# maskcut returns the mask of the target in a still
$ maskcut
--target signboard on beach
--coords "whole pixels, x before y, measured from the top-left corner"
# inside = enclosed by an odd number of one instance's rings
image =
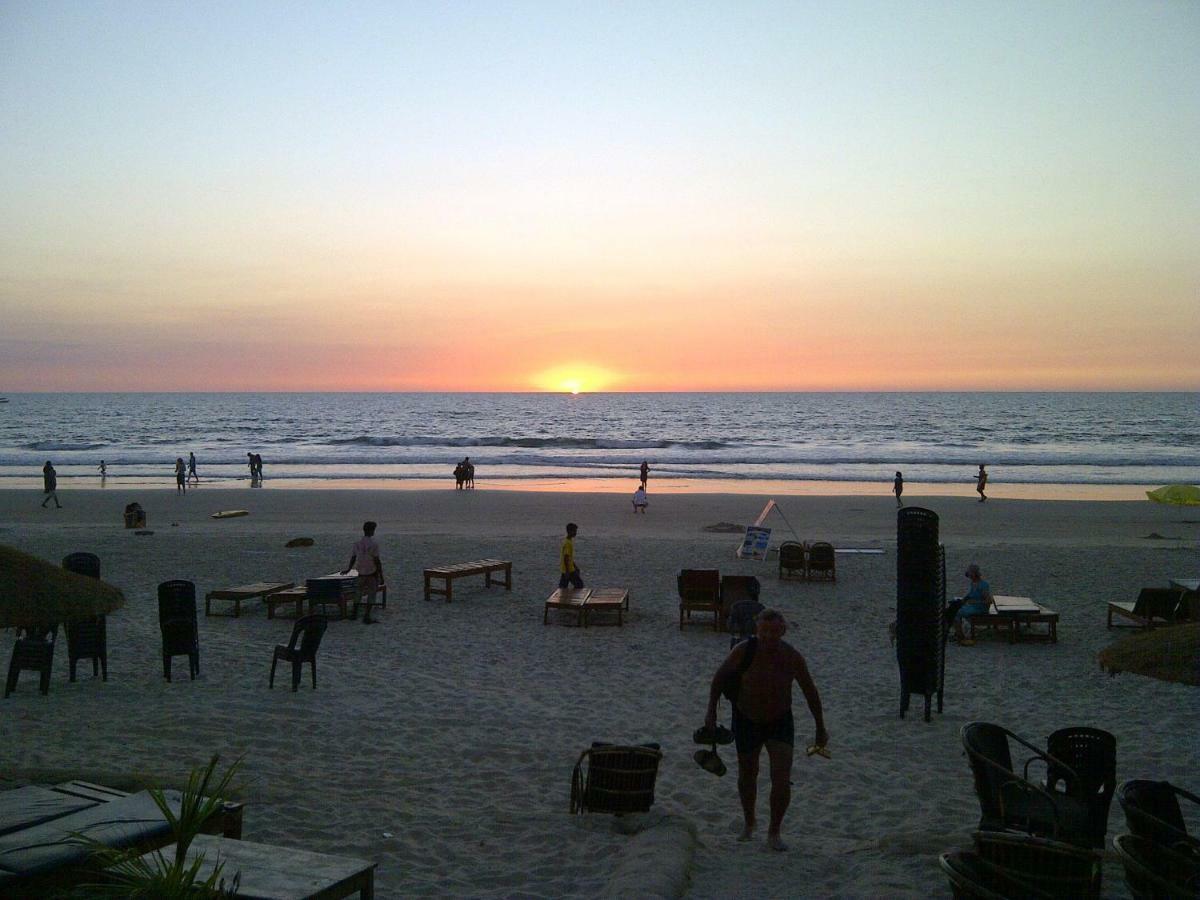
[[[737,551],[737,557],[742,559],[765,560],[771,534],[771,529],[760,525],[748,525],[741,547]]]

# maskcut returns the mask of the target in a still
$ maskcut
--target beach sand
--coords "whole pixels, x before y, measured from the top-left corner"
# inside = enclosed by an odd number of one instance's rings
[[[997,722],[1040,744],[1055,728],[1078,723],[1112,731],[1118,740],[1118,779],[1154,776],[1197,791],[1199,693],[1192,687],[1100,672],[1095,655],[1119,633],[1105,630],[1104,601],[1134,599],[1139,588],[1199,574],[1200,513],[1141,502],[1075,502],[906,496],[939,512],[952,593],[963,591],[962,568],[978,561],[996,593],[1030,596],[1061,613],[1058,645],[981,640],[972,648],[948,647],[945,712],[923,723],[919,698],[906,720],[898,717],[899,674],[887,631],[895,603],[895,504],[891,496],[785,497],[782,510],[801,539],[884,549],[882,555],[839,555],[837,584],[778,582],[774,564],[736,560],[737,534],[705,532],[705,525],[753,522],[766,498],[701,494],[652,495],[648,516],[634,516],[627,498],[607,494],[423,491],[208,490],[204,485],[182,497],[167,491],[63,490],[63,510],[41,509],[38,491],[0,491],[0,541],[56,561],[72,550],[98,553],[105,578],[125,590],[128,605],[109,619],[109,679],[68,682],[65,640],[57,653],[50,695],[42,697],[30,672],[0,708],[0,768],[5,785],[72,777],[128,781],[132,775],[177,784],[215,751],[228,761],[241,757],[246,839],[377,860],[377,896],[549,897],[928,897],[948,894],[936,856],[967,844],[980,815],[958,730],[973,719]],[[796,691],[797,759],[783,855],[733,839],[740,823],[733,747],[720,749],[730,774],[717,778],[693,764],[691,734],[702,722],[710,677],[728,650],[728,637],[698,625],[678,630],[675,575],[684,566],[759,576],[765,603],[783,610],[824,700],[832,760],[804,756],[813,722]],[[155,588],[167,578],[193,579],[200,599],[207,590],[258,580],[296,581],[342,568],[365,518],[376,519],[390,596],[379,626],[332,621],[319,653],[318,689],[290,693],[287,671],[267,690],[272,646],[288,640],[290,620],[268,620],[257,603],[241,619],[200,617],[201,677],[189,683],[184,659],[175,659],[175,682],[162,679]],[[593,740],[661,743],[664,753],[653,811],[618,828],[610,816],[568,816],[570,770]],[[543,600],[557,583],[557,548],[567,520],[580,523],[576,548],[586,584],[629,588],[633,608],[624,628],[543,626]],[[459,580],[453,603],[421,600],[423,567],[487,556],[513,560],[513,591]],[[138,536],[122,527],[123,504],[136,499],[146,508],[154,535]],[[1107,863],[1104,895],[1128,896],[1117,864]],[[212,520],[210,512],[249,509],[245,518]],[[791,537],[781,517],[771,517],[777,541]],[[1114,801],[1108,833],[1126,830]],[[7,662],[13,635],[0,635],[0,662]],[[312,548],[285,549],[286,540],[313,537]],[[760,821],[766,823],[766,774],[760,782]]]

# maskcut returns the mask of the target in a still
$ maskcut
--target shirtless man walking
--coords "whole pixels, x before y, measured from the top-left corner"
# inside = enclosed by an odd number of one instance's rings
[[[770,820],[766,843],[772,850],[787,850],[779,832],[791,798],[790,777],[793,760],[794,724],[791,706],[793,680],[800,685],[815,723],[814,747],[823,749],[828,741],[820,698],[803,656],[782,638],[787,629],[782,613],[768,608],[757,617],[756,637],[735,646],[712,680],[705,727],[715,728],[717,705],[728,678],[741,678],[733,713],[733,726],[738,758],[738,788],[744,816],[744,826],[739,841],[751,840],[755,828],[758,768],[762,747],[766,745],[770,766]],[[744,656],[748,651],[753,653],[750,663],[741,674]]]

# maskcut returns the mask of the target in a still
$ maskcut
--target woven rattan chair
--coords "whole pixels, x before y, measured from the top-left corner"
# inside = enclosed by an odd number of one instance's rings
[[[836,581],[836,559],[834,546],[826,542],[814,542],[808,546],[807,572],[809,580],[817,578]]]
[[[654,802],[654,790],[658,769],[662,754],[657,743],[629,746],[594,742],[591,748],[582,753],[572,772],[570,803],[570,813],[598,812],[618,815],[648,811]]]
[[[778,578],[783,579],[807,579],[806,550],[804,543],[792,541],[786,541],[779,546],[779,569]]]
[[[1124,868],[1126,884],[1135,900],[1181,900],[1200,897],[1200,855],[1171,849],[1139,836],[1122,834],[1114,837],[1113,846]]]
[[[718,570],[703,570],[683,569],[677,577],[677,586],[680,600],[679,609],[679,624],[682,631],[686,618],[690,622],[692,612],[713,613],[713,629],[720,629],[721,617],[720,575]]]
[[[1054,900],[1053,895],[1039,889],[990,862],[983,860],[975,851],[964,850],[944,853],[939,857],[940,866],[948,878],[955,900],[1009,900],[1014,897],[1023,900]]]
[[[269,681],[269,685],[272,689],[277,663],[282,659],[292,664],[292,691],[297,692],[303,663],[308,662],[311,667],[312,686],[315,691],[317,684],[315,659],[322,638],[328,624],[328,619],[323,615],[312,615],[301,618],[295,622],[288,646],[275,645]]]
[[[1103,855],[1102,848],[1092,849],[1023,834],[994,831],[981,831],[974,834],[975,849],[981,859],[999,868],[1005,873],[1055,897],[1090,899],[1100,897]]]
[[[1062,761],[1069,769],[1061,769],[1055,761],[1047,766],[1046,787],[1053,792],[1062,792],[1087,804],[1089,821],[1092,827],[1091,847],[1104,848],[1110,806],[1116,786],[1116,739],[1111,733],[1095,728],[1079,726],[1059,729],[1047,738],[1047,753],[1049,758]]]
[[[49,627],[18,628],[8,671],[4,696],[7,698],[16,688],[21,671],[37,671],[39,675],[39,690],[44,696],[48,693],[58,629],[57,624]]]
[[[1030,766],[1039,761],[1048,768],[1053,763],[1063,776],[1077,783],[1080,779],[1065,762],[1056,759],[1003,727],[991,723],[973,722],[962,727],[961,738],[973,773],[976,793],[981,807],[980,831],[993,831],[1011,829],[1087,847],[1091,845],[1092,829],[1089,824],[1087,804],[1072,797],[1051,792],[1031,781],[1029,775]],[[1019,774],[1015,773],[1010,747],[1010,740],[1032,752]]]
[[[162,638],[162,660],[164,677],[170,682],[172,657],[179,655],[188,656],[190,677],[193,681],[200,671],[196,597],[194,582],[182,580],[173,580],[158,584],[158,606],[160,630]]]
[[[1200,810],[1200,798],[1166,781],[1139,780],[1124,781],[1117,790],[1116,795],[1125,815],[1127,826],[1134,835],[1168,848],[1186,848],[1193,853],[1200,853],[1200,837],[1189,835],[1180,804],[1180,798],[1193,804]]]
[[[66,633],[69,664],[69,681],[76,682],[77,663],[82,659],[90,660],[93,665],[93,677],[102,676],[102,681],[107,681],[107,639],[106,618],[103,614],[63,623]],[[65,570],[96,579],[100,579],[101,565],[99,557],[92,553],[76,552],[63,557],[62,566]]]

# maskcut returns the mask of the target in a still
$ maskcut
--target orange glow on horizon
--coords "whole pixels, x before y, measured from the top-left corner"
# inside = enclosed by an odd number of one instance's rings
[[[585,363],[573,363],[556,366],[533,375],[530,380],[537,389],[541,391],[577,394],[603,391],[610,388],[619,380],[615,374],[601,367]]]

